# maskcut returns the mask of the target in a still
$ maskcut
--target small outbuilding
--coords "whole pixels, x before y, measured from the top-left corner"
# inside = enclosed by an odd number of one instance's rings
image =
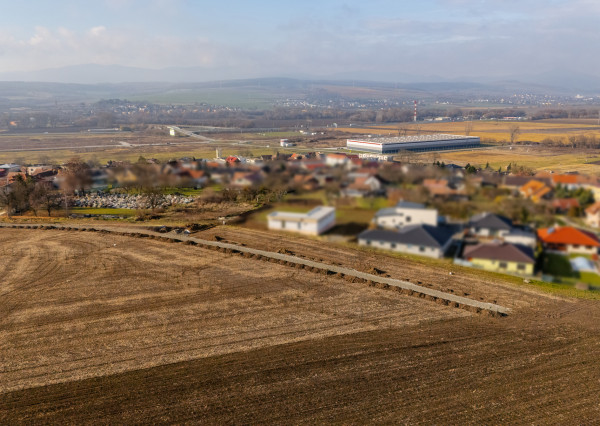
[[[272,230],[280,230],[300,233],[310,235],[319,235],[332,228],[335,224],[335,208],[326,206],[319,206],[306,213],[299,213],[275,211],[268,215],[268,228]]]

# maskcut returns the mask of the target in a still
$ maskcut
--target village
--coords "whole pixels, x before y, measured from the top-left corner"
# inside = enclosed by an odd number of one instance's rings
[[[219,224],[239,223],[239,212],[245,213],[244,223],[278,232],[289,232],[336,241],[345,241],[367,248],[439,259],[447,258],[456,264],[491,271],[568,284],[584,290],[600,284],[598,258],[600,218],[600,178],[576,173],[562,174],[545,171],[536,173],[520,165],[508,164],[505,169],[493,170],[488,166],[445,164],[438,161],[431,164],[392,161],[394,157],[374,154],[320,153],[316,152],[268,155],[255,157],[223,156],[218,148],[214,159],[183,158],[166,162],[141,157],[134,163],[109,161],[106,165],[89,164],[74,158],[61,166],[8,164],[0,165],[0,202],[8,219],[40,215],[76,218],[131,219],[132,215],[150,211],[157,217],[167,218],[169,209],[194,209],[207,201],[243,204],[233,214],[216,214]]]

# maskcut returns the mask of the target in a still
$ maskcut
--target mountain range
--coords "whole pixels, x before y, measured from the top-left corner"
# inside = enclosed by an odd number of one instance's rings
[[[478,85],[491,87],[496,92],[498,88],[505,87],[511,91],[557,94],[573,94],[596,95],[600,93],[600,77],[593,75],[560,69],[541,72],[535,75],[517,74],[500,77],[482,76],[467,76],[460,78],[452,78],[436,75],[417,75],[405,73],[356,71],[327,75],[286,75],[290,80],[321,81],[351,81],[385,82],[401,87],[406,85],[413,86],[433,84],[449,88],[453,86],[457,88]],[[87,64],[23,72],[0,72],[0,81],[45,82],[83,84],[154,83],[202,83],[219,82],[220,76],[209,73],[206,69],[198,67],[170,67],[159,69],[140,68],[115,65],[105,65]]]

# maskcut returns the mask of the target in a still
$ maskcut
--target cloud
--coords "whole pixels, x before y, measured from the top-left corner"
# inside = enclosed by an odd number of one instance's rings
[[[98,26],[94,27],[89,30],[89,34],[94,37],[98,37],[102,35],[106,31],[106,27],[102,26]]]
[[[600,13],[600,2],[589,0],[549,0],[543,3],[533,0],[482,1],[458,0],[426,0],[411,7],[392,7],[390,2],[378,1],[370,8],[351,0],[340,0],[336,6],[320,14],[311,7],[285,14],[273,12],[256,23],[232,12],[231,22],[210,21],[210,16],[196,16],[191,12],[190,0],[117,0],[101,0],[110,14],[87,20],[85,26],[73,22],[57,27],[20,28],[18,32],[0,28],[0,71],[23,71],[89,63],[110,64],[147,68],[190,67],[199,66],[225,78],[278,75],[324,75],[359,70],[375,72],[434,74],[450,77],[469,75],[499,76],[548,71],[557,66],[588,71],[600,67],[600,57],[591,53],[600,40],[600,33],[597,29],[597,17]]]

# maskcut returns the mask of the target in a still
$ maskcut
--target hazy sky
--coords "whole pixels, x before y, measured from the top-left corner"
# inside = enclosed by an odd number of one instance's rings
[[[206,76],[243,77],[293,75],[330,75],[355,72],[403,73],[423,75],[469,76],[488,75],[498,76],[542,72],[556,68],[596,73],[600,65],[600,0],[395,0],[347,1],[337,0],[238,0],[99,0],[91,1],[69,0],[3,0],[0,18],[0,71],[23,71],[91,63],[153,68],[200,66],[206,69]]]

